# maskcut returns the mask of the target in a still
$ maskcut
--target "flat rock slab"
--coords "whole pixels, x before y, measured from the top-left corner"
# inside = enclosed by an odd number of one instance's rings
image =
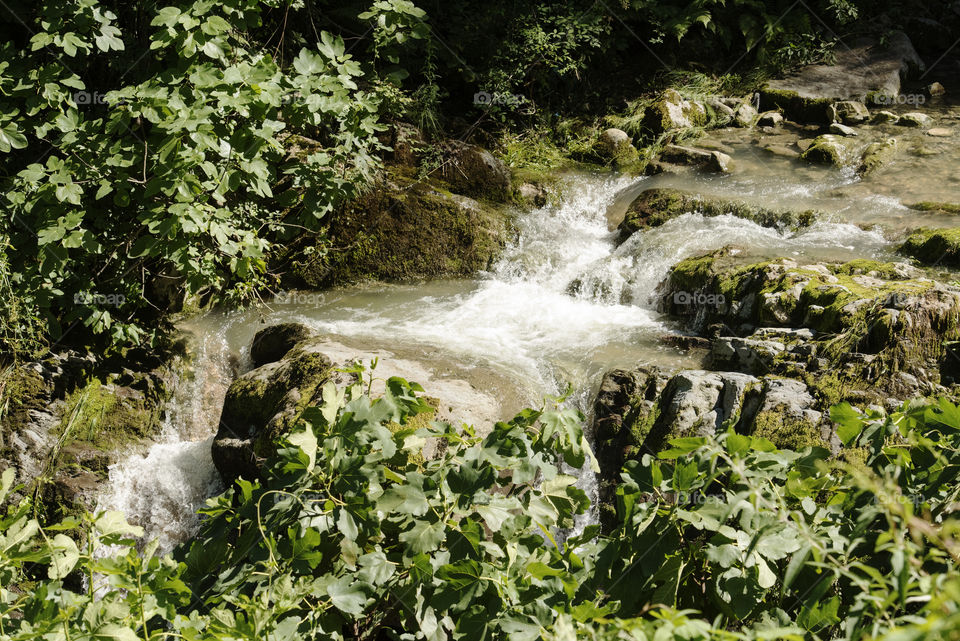
[[[859,42],[848,48],[841,44],[837,49],[835,65],[809,65],[782,79],[769,81],[761,91],[761,108],[766,109],[780,109],[793,119],[816,122],[827,122],[827,110],[832,103],[847,100],[883,102],[883,98],[893,98],[900,94],[902,80],[924,68],[923,64],[906,34],[896,31],[885,46],[869,42]]]

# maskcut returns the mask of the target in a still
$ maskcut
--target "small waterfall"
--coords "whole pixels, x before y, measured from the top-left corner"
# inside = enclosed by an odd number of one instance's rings
[[[120,509],[167,550],[196,531],[195,509],[220,486],[208,449],[233,371],[228,355],[243,354],[262,323],[299,322],[372,353],[380,348],[406,354],[410,360],[476,373],[477,388],[488,390],[509,380],[510,395],[535,406],[545,395],[557,395],[569,382],[575,389],[568,402],[590,417],[596,384],[605,371],[642,364],[697,367],[696,358],[664,346],[659,337],[672,330],[655,311],[650,297],[674,264],[690,256],[729,245],[741,246],[753,256],[795,256],[799,259],[848,259],[889,253],[889,245],[878,232],[839,222],[821,222],[799,232],[781,233],[732,216],[707,217],[688,213],[653,229],[639,232],[619,245],[614,227],[638,192],[656,181],[611,175],[581,174],[567,177],[561,185],[559,201],[517,217],[518,238],[484,277],[473,280],[440,280],[410,285],[367,286],[312,293],[273,303],[270,310],[236,310],[194,320],[197,345],[194,376],[183,382],[170,406],[162,437],[148,451],[135,454],[111,467],[108,487],[100,498],[100,509]],[[579,485],[595,503],[598,481],[588,466],[576,472]],[[573,534],[597,519],[595,511],[578,519]],[[781,181],[788,192],[796,184]]]
[[[211,460],[210,447],[230,375],[226,345],[222,337],[216,333],[201,337],[192,365],[192,375],[180,381],[168,406],[162,430],[157,442],[144,452],[133,454],[109,467],[107,483],[97,502],[97,510],[118,510],[124,513],[130,522],[141,526],[145,529],[144,541],[158,540],[160,553],[166,552],[195,532],[199,522],[196,511],[207,498],[222,490],[222,484]]]

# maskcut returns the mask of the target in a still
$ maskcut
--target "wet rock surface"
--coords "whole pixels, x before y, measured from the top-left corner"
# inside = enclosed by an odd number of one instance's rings
[[[476,426],[480,434],[525,404],[505,394],[498,397],[479,388],[493,388],[497,385],[475,385],[468,376],[477,377],[479,373],[452,371],[450,365],[437,369],[426,360],[416,360],[381,349],[370,350],[345,344],[330,337],[321,337],[304,325],[283,323],[260,330],[256,337],[266,335],[303,336],[277,360],[266,363],[235,378],[226,393],[217,431],[211,447],[213,461],[223,480],[229,484],[237,478],[259,479],[263,462],[276,452],[279,438],[295,426],[308,406],[322,406],[325,394],[343,389],[357,381],[357,374],[343,372],[357,362],[379,360],[376,369],[366,375],[375,377],[369,388],[373,398],[384,394],[387,379],[396,376],[422,384],[429,394],[428,400],[436,410],[417,419],[428,422],[434,419]],[[428,442],[424,448],[423,456],[428,459],[436,454],[438,443]]]
[[[121,363],[98,359],[93,353],[62,349],[48,355],[42,360],[9,368],[0,382],[6,406],[0,421],[0,468],[13,467],[16,471],[16,483],[25,486],[25,492],[42,498],[38,508],[53,520],[94,508],[96,493],[106,477],[107,467],[124,455],[123,449],[140,446],[158,434],[164,406],[186,365],[185,357],[177,348],[165,358],[151,357],[139,363],[133,355]]]
[[[925,66],[907,36],[901,32],[895,32],[883,43],[864,41],[838,50],[834,64],[810,65],[782,79],[769,81],[761,91],[761,108],[781,110],[791,118],[800,121],[829,123],[833,121],[834,114],[831,109],[835,103],[847,101],[866,102],[895,98],[900,94],[903,81],[922,72]]]
[[[670,188],[657,188],[644,191],[636,197],[628,207],[625,215],[618,228],[622,241],[639,230],[659,226],[676,217],[688,213],[697,213],[708,216],[730,215],[752,221],[763,226],[779,229],[799,229],[810,225],[821,215],[815,211],[795,211],[770,209],[724,198],[707,197]]]

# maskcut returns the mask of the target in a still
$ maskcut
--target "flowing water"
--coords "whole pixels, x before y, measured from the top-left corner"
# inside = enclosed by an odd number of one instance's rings
[[[789,256],[801,261],[865,258],[894,259],[893,246],[877,225],[896,228],[909,210],[884,190],[857,180],[851,172],[804,167],[788,159],[764,155],[750,135],[734,131],[723,144],[747,149],[736,154],[739,171],[731,176],[688,175],[641,178],[580,174],[566,176],[558,203],[518,215],[519,237],[489,273],[475,279],[433,281],[420,284],[361,286],[323,292],[290,292],[263,309],[211,313],[184,328],[192,337],[196,355],[194,376],[183,384],[171,407],[162,438],[155,446],[111,467],[108,491],[101,497],[100,507],[122,509],[168,549],[196,528],[193,510],[218,487],[208,449],[230,377],[250,366],[247,349],[256,331],[265,325],[294,320],[310,326],[329,338],[340,354],[369,360],[375,353],[406,366],[403,371],[430,390],[442,386],[478,396],[477,407],[492,403],[494,418],[504,418],[521,407],[573,386],[571,401],[587,412],[603,372],[614,368],[650,364],[697,367],[698,358],[667,345],[661,337],[678,329],[657,313],[651,297],[674,263],[697,253],[733,244],[750,257]],[[798,233],[780,233],[731,216],[708,218],[690,213],[634,236],[618,247],[615,225],[636,193],[659,185],[758,201],[772,207],[817,208],[829,213],[828,219]],[[592,494],[594,478],[584,471],[580,483]]]

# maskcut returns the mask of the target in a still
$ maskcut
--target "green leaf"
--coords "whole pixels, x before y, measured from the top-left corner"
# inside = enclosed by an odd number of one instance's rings
[[[307,473],[311,472],[315,467],[318,445],[318,440],[311,427],[305,424],[304,430],[292,433],[288,437],[288,441],[306,454],[308,458]]]
[[[445,529],[443,523],[439,522],[416,521],[414,527],[407,531],[400,534],[398,538],[414,554],[428,553],[437,549],[445,537]]]
[[[48,574],[51,579],[64,579],[72,571],[80,557],[79,549],[76,544],[71,538],[64,534],[57,534],[50,543],[50,565],[48,569]]]
[[[864,427],[864,423],[860,414],[848,403],[841,403],[830,408],[830,417],[833,422],[837,424],[837,434],[843,445],[847,446],[859,436]]]
[[[9,123],[0,129],[0,152],[8,153],[13,149],[22,149],[27,147],[28,143],[27,138],[22,134],[14,123]]]
[[[142,537],[144,533],[143,527],[135,526],[128,523],[123,513],[116,511],[106,511],[99,515],[94,522],[94,529],[103,538],[122,536]]]
[[[422,516],[428,512],[430,505],[422,489],[409,484],[405,484],[392,487],[385,492],[377,501],[377,509],[387,513],[397,511],[415,516]]]
[[[352,615],[359,615],[363,613],[367,598],[367,593],[372,591],[372,586],[361,581],[356,580],[349,576],[344,576],[327,586],[327,593],[330,597],[333,605],[342,612]]]

